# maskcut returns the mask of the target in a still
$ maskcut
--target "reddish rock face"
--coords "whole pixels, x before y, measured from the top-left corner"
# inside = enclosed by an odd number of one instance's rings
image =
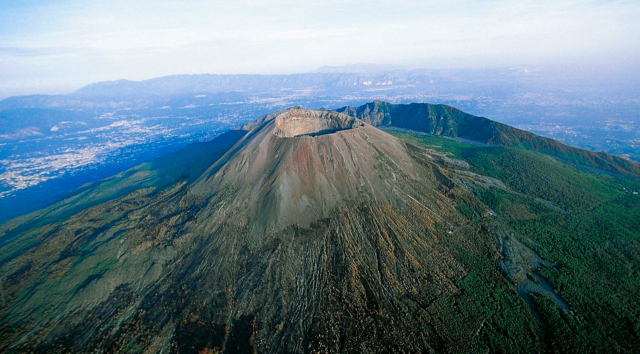
[[[240,142],[197,180],[191,191],[194,195],[207,198],[226,189],[237,189],[240,194],[229,207],[236,219],[246,222],[256,237],[269,230],[281,228],[291,224],[306,226],[317,219],[326,217],[331,210],[350,201],[367,200],[395,205],[407,203],[407,196],[396,192],[407,187],[399,178],[401,173],[415,178],[416,172],[404,144],[393,136],[359,120],[336,112],[296,109],[290,109],[251,128]]]

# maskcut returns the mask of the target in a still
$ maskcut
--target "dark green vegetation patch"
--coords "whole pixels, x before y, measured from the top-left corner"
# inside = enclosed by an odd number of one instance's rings
[[[640,189],[640,181],[636,178],[585,171],[546,155],[517,148],[498,146],[479,146],[440,137],[401,131],[390,131],[406,141],[449,153],[473,165],[472,171],[503,180],[510,190],[506,191],[495,188],[473,190],[475,195],[496,213],[496,219],[510,227],[521,241],[553,265],[541,267],[537,272],[553,287],[555,293],[570,305],[570,310],[560,310],[549,297],[542,295],[530,295],[534,310],[540,320],[543,347],[532,347],[521,336],[522,317],[512,315],[512,321],[502,322],[502,330],[497,332],[492,329],[494,318],[492,312],[485,312],[483,318],[490,325],[482,330],[488,343],[499,343],[502,331],[520,332],[520,339],[513,340],[510,348],[494,347],[495,351],[518,352],[550,351],[566,353],[609,352],[635,352],[640,340],[640,195],[632,193]],[[461,306],[469,306],[466,302],[475,302],[478,308],[483,309],[487,307],[481,294],[477,299],[469,299]],[[479,283],[474,286],[486,291],[487,281]],[[551,201],[557,208],[551,208],[539,199]],[[502,291],[492,291],[492,296],[505,296]],[[474,263],[471,269],[481,269],[481,263]],[[462,252],[463,258],[472,257]],[[512,291],[511,302],[516,294]],[[519,338],[509,334],[510,339]]]

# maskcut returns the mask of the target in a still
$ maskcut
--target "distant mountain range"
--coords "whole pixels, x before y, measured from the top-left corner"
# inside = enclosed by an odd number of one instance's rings
[[[340,68],[322,72],[278,75],[230,74],[226,75],[210,74],[184,75],[174,75],[139,81],[124,80],[100,82],[87,85],[68,95],[39,95],[11,97],[0,102],[0,109],[17,108],[25,108],[62,107],[78,105],[83,101],[108,101],[116,99],[140,99],[155,96],[169,96],[214,93],[237,91],[248,93],[288,90],[301,90],[306,89],[331,90],[336,93],[381,89],[385,90],[394,89],[437,86],[439,90],[460,86],[464,83],[474,82],[483,86],[486,92],[486,85],[496,85],[502,82],[512,80],[516,77],[536,77],[541,74],[518,68],[513,69],[479,70],[394,70],[390,71],[374,70],[366,70],[358,72],[339,72]],[[476,91],[477,88],[467,86],[469,92]]]
[[[634,352],[640,337],[640,275],[635,270],[640,264],[640,166],[627,160],[575,148],[443,105],[417,104],[399,105],[378,101],[331,111],[296,107],[274,112],[207,142],[197,144],[81,188],[51,206],[0,225],[0,352],[77,352],[274,353],[331,352],[537,353]]]
[[[347,105],[357,105],[376,99],[397,103],[428,102],[448,104],[476,115],[484,116],[580,147],[622,155],[638,161],[640,157],[637,146],[640,138],[637,92],[637,83],[620,80],[613,82],[585,73],[578,75],[570,70],[548,70],[520,67],[476,70],[472,69],[432,70],[423,69],[405,70],[382,66],[360,65],[343,67],[326,67],[312,73],[277,75],[223,75],[209,74],[169,76],[140,81],[120,80],[90,84],[73,93],[62,95],[38,95],[11,97],[0,101],[0,139],[34,133],[33,127],[18,117],[28,117],[30,109],[44,109],[57,111],[45,113],[50,116],[73,110],[95,115],[126,110],[170,109],[161,113],[179,116],[183,111],[176,111],[175,102],[185,103],[180,108],[224,104],[261,104],[266,110],[281,109],[293,105],[335,108]]]

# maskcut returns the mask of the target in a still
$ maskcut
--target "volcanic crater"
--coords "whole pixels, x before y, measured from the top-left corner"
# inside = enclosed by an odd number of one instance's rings
[[[304,136],[311,136],[311,137],[333,133],[338,131],[358,128],[364,126],[363,122],[355,118],[335,112],[318,110],[294,109],[290,109],[276,117],[275,121],[277,129],[275,134],[280,137],[290,138]]]

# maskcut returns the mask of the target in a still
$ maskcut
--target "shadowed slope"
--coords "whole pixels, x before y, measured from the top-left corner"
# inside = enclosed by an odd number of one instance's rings
[[[196,178],[244,135],[247,131],[239,130],[233,130],[222,134],[209,142],[191,144],[177,152],[163,156],[149,163],[145,163],[106,179],[88,184],[74,191],[63,200],[48,207],[30,214],[10,220],[0,226],[0,246],[19,233],[46,223],[53,223],[58,220],[67,218],[88,208],[126,195],[140,189],[149,188],[153,190],[160,190],[181,181],[189,181]]]

